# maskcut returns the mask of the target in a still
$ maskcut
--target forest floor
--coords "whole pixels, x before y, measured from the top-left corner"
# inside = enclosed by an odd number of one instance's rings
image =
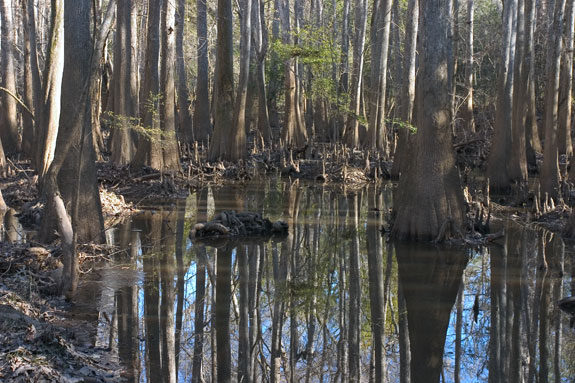
[[[124,372],[117,358],[107,349],[94,347],[95,319],[71,313],[72,304],[54,294],[55,283],[61,270],[59,243],[47,244],[38,243],[34,234],[40,224],[43,206],[38,195],[35,172],[24,162],[14,162],[8,175],[0,178],[0,189],[9,208],[17,212],[16,216],[27,234],[26,241],[0,241],[0,382],[114,382],[124,380]],[[98,164],[98,178],[106,227],[111,227],[125,217],[137,212],[138,204],[177,198],[185,198],[190,190],[206,185],[248,181],[262,175],[301,178],[347,187],[359,186],[389,178],[391,164],[376,156],[366,156],[363,152],[340,148],[315,147],[306,149],[306,153],[284,153],[272,152],[252,153],[248,159],[237,164],[215,163],[199,160],[205,154],[196,149],[183,158],[183,171],[179,173],[161,173],[145,167],[136,171],[127,166],[117,166],[104,162]],[[570,209],[567,205],[547,207],[545,213],[533,213],[531,209],[504,199],[493,201],[488,214],[479,189],[481,183],[468,174],[465,178],[469,187],[470,215],[476,226],[484,223],[487,218],[495,220],[509,217],[527,223],[535,221],[553,231],[560,232]],[[88,270],[96,259],[105,259],[111,250],[103,246],[83,245],[78,248],[82,270]],[[475,141],[471,141],[474,148],[462,144],[458,163],[480,163],[483,159]],[[502,237],[485,232],[468,237],[468,244],[483,244]]]

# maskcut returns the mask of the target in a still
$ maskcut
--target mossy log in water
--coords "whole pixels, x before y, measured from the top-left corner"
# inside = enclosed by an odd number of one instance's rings
[[[232,210],[230,211],[224,211],[216,215],[212,221],[203,223],[199,223],[195,225],[190,234],[191,238],[235,237],[271,237],[276,235],[280,236],[288,234],[288,225],[282,221],[278,221],[273,223],[268,219],[262,217],[259,213],[245,212],[237,213]]]

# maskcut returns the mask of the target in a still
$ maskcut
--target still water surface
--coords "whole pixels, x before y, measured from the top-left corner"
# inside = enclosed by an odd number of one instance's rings
[[[488,247],[460,248],[389,242],[384,234],[393,193],[391,185],[353,190],[334,190],[320,185],[272,181],[232,187],[206,188],[173,205],[153,208],[108,232],[108,241],[119,247],[112,264],[99,271],[93,301],[99,318],[96,345],[114,350],[125,367],[128,380],[146,382],[219,382],[234,381],[273,382],[575,382],[575,329],[570,329],[568,317],[557,309],[556,300],[575,293],[573,254],[565,248],[560,238],[534,226],[522,227],[510,221],[496,223],[507,227],[507,237]],[[188,238],[194,223],[207,221],[219,211],[229,210],[258,212],[274,221],[280,219],[290,224],[288,237],[246,241],[238,240],[206,244]]]

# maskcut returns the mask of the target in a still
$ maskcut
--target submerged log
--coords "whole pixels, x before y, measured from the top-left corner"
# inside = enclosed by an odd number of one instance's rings
[[[271,237],[277,235],[284,235],[288,233],[288,225],[282,221],[272,222],[268,219],[262,217],[260,213],[245,212],[237,213],[232,210],[230,211],[224,211],[216,215],[212,221],[203,223],[199,223],[195,225],[190,234],[191,239],[197,239],[219,237]]]

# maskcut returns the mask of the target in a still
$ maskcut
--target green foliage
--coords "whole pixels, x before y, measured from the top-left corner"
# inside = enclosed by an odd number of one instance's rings
[[[398,118],[388,118],[390,119],[385,119],[386,122],[391,125],[393,129],[408,129],[410,134],[416,134],[417,132],[417,127],[414,125],[406,121],[404,121]]]

